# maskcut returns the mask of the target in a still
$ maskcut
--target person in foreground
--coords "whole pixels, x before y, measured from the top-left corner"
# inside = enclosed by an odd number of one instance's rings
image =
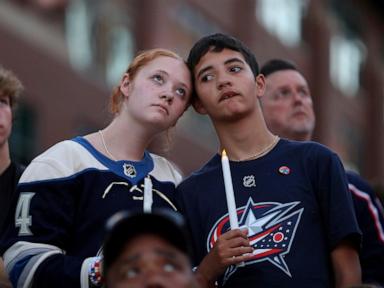
[[[192,271],[191,260],[191,249],[185,223],[181,215],[170,210],[159,209],[152,212],[154,213],[134,213],[127,211],[119,212],[111,217],[107,225],[108,233],[103,248],[103,266],[102,270],[105,278],[105,287],[110,288],[144,288],[148,287],[169,288],[194,288],[198,287]]]
[[[178,186],[177,201],[190,227],[196,255],[195,261],[199,278],[205,280],[205,286],[212,286],[217,279],[219,287],[342,287],[360,283],[360,269],[357,248],[360,242],[360,231],[357,225],[342,165],[337,155],[318,143],[304,143],[280,139],[269,131],[264,120],[259,100],[263,95],[265,87],[264,77],[260,75],[255,57],[245,45],[235,38],[222,34],[214,34],[202,38],[191,49],[187,62],[191,69],[196,93],[192,103],[196,111],[209,116],[216,130],[220,143],[220,150],[225,149],[229,158],[240,229],[230,229],[220,157],[217,153],[205,166],[191,175]]]
[[[9,145],[9,138],[11,134],[14,116],[20,96],[24,89],[21,82],[12,71],[5,69],[0,64],[0,189],[0,238],[4,234],[5,228],[8,225],[10,210],[12,206],[17,200],[16,185],[25,167],[17,162],[11,160]],[[10,284],[7,278],[8,278],[4,270],[4,266],[2,258],[0,258],[0,287],[10,287]]]
[[[143,189],[153,193],[153,207],[164,207],[172,210],[176,208],[173,199],[176,185],[181,181],[181,176],[169,161],[159,156],[150,153],[145,150],[155,135],[173,126],[188,106],[192,89],[190,72],[184,61],[176,54],[167,50],[155,49],[142,52],[135,58],[122,78],[121,83],[113,93],[111,107],[115,117],[105,129],[91,134],[58,143],[33,160],[22,176],[18,185],[20,196],[16,208],[15,221],[7,236],[7,240],[2,245],[6,268],[14,287],[97,287],[101,285],[90,271],[100,265],[100,249],[103,239],[103,224],[110,216],[121,210],[143,210]]]
[[[313,131],[315,126],[315,117],[312,99],[309,87],[305,78],[293,63],[282,59],[272,59],[264,64],[260,72],[266,77],[266,92],[262,99],[262,107],[267,125],[271,131],[284,138],[300,141],[307,141],[311,140]],[[384,214],[378,198],[369,184],[365,181],[357,174],[351,171],[346,171],[348,182],[348,186],[351,193],[358,223],[362,233],[362,244],[359,257],[361,266],[363,282],[384,286],[384,276],[383,272],[384,262]]]

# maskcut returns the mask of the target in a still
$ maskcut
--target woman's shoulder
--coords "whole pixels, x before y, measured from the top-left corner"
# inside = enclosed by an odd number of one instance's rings
[[[41,181],[44,180],[69,177],[79,172],[86,167],[96,166],[94,165],[95,160],[86,148],[76,141],[72,140],[65,140],[57,143],[35,158],[32,161],[25,170],[19,182]]]
[[[152,173],[154,177],[161,181],[169,181],[174,183],[177,185],[181,182],[182,178],[182,174],[181,170],[177,165],[166,158],[162,156],[153,153],[149,153],[152,158],[154,163],[154,168]]]

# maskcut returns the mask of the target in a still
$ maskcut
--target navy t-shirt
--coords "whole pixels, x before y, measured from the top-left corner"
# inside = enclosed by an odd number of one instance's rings
[[[359,246],[360,231],[357,225],[343,167],[337,155],[321,144],[310,142],[298,142],[281,139],[271,152],[256,160],[237,162],[231,160],[230,164],[236,202],[239,225],[248,227],[248,236],[254,249],[254,258],[246,262],[244,267],[229,266],[219,281],[220,286],[233,287],[331,287],[333,282],[330,260],[330,253],[341,240],[348,238]],[[187,219],[191,232],[196,255],[195,264],[198,265],[203,258],[211,249],[219,236],[230,229],[220,155],[215,155],[202,169],[194,173],[178,186],[177,201],[181,211]]]

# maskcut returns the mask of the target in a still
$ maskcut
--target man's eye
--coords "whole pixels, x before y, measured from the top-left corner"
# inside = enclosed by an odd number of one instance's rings
[[[131,268],[127,270],[125,274],[125,277],[128,278],[133,278],[138,276],[140,271],[139,270],[138,268]]]
[[[304,98],[309,96],[309,95],[308,91],[304,90],[300,90],[299,92],[302,97]]]
[[[207,82],[213,79],[213,75],[209,74],[207,74],[203,76],[202,75],[201,80],[203,82]]]
[[[171,263],[168,263],[164,264],[163,268],[165,272],[174,272],[176,270],[176,266]]]
[[[0,98],[0,104],[5,105],[9,105],[10,104],[8,99],[4,98]]]
[[[156,82],[160,84],[163,84],[164,82],[164,80],[162,76],[158,74],[157,74],[153,76],[152,75],[152,79]]]
[[[231,67],[230,70],[231,72],[235,72],[236,73],[242,70],[242,68],[238,66],[233,66],[235,67]]]

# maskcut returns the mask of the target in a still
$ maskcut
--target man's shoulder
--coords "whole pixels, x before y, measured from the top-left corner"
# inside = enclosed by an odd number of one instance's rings
[[[208,177],[210,177],[211,173],[214,173],[219,168],[221,169],[220,155],[216,153],[213,157],[200,168],[197,170],[193,172],[182,181],[180,185],[185,186],[185,185],[189,185],[196,182],[200,182],[204,179]]]
[[[299,141],[284,139],[280,139],[279,151],[285,153],[285,152],[290,153],[288,152],[294,153],[298,155],[297,153],[302,154],[306,156],[319,156],[321,157],[327,155],[337,155],[330,148],[324,145],[317,142],[311,141]]]

